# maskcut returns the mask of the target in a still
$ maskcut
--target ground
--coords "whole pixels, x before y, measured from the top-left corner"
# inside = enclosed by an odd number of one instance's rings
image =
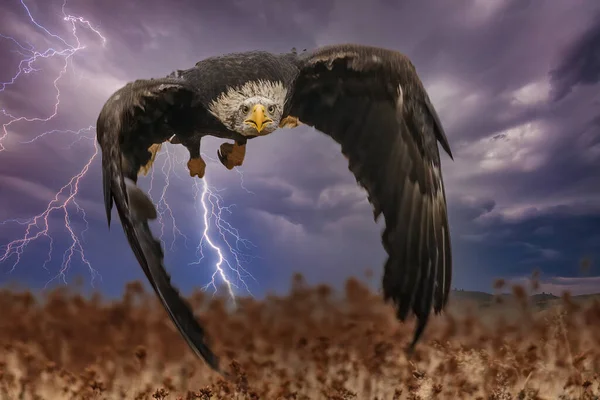
[[[215,352],[221,356],[223,366],[236,377],[233,382],[226,382],[197,359],[179,335],[152,293],[144,291],[140,283],[130,283],[122,300],[109,302],[97,295],[84,299],[72,289],[53,290],[42,297],[15,289],[0,290],[0,399],[341,399],[598,399],[600,392],[600,337],[596,328],[600,322],[600,302],[592,297],[579,301],[567,296],[562,299],[544,298],[534,305],[522,287],[514,289],[515,296],[502,296],[502,302],[471,302],[457,291],[446,315],[433,318],[412,359],[408,360],[402,351],[411,339],[413,323],[401,324],[396,321],[391,306],[383,304],[380,295],[370,291],[357,280],[348,280],[344,293],[335,293],[327,286],[309,287],[297,276],[288,297],[269,297],[263,301],[240,299],[237,310],[229,310],[223,300],[200,292],[192,295],[189,300],[209,333]]]

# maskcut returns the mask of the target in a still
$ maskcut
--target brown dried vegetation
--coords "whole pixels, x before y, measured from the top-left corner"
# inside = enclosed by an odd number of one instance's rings
[[[65,289],[54,290],[39,300],[28,292],[0,291],[0,399],[213,399],[379,399],[599,399],[600,389],[600,302],[591,299],[582,304],[570,295],[540,311],[528,303],[525,288],[513,289],[515,300],[472,309],[462,300],[451,301],[448,314],[433,319],[411,359],[407,359],[403,350],[411,338],[413,325],[396,322],[392,308],[355,279],[348,280],[344,294],[338,295],[326,286],[309,287],[297,276],[288,297],[269,297],[262,301],[239,299],[237,310],[229,310],[224,300],[196,293],[190,297],[190,302],[207,328],[214,347],[233,380],[227,381],[207,368],[188,348],[151,292],[145,292],[139,283],[130,283],[123,298],[117,302],[104,301],[98,294],[88,299]]]

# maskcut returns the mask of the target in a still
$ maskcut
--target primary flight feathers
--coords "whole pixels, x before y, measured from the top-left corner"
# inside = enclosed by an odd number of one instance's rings
[[[191,176],[203,177],[205,164],[200,155],[201,138],[208,135],[233,140],[220,146],[218,156],[224,166],[230,169],[243,163],[248,139],[269,134],[280,127],[294,127],[301,123],[311,126],[338,142],[358,183],[366,189],[376,220],[382,213],[386,222],[381,241],[388,255],[384,268],[383,281],[384,298],[395,303],[398,318],[404,321],[412,310],[419,321],[410,348],[414,347],[425,327],[432,308],[438,314],[447,302],[451,282],[452,262],[446,203],[438,144],[452,157],[448,141],[436,112],[410,60],[400,53],[386,49],[349,44],[323,47],[309,53],[274,54],[257,51],[207,58],[188,70],[179,70],[162,79],[139,80],[128,84],[111,96],[102,109],[97,124],[97,137],[102,149],[104,196],[109,225],[113,200],[116,205],[126,236],[142,268],[172,319],[189,344],[212,368],[219,370],[218,360],[207,343],[204,331],[195,318],[189,306],[172,286],[163,264],[163,253],[159,242],[153,236],[146,222],[157,215],[152,203],[136,185],[138,173],[146,173],[161,142],[182,143],[190,153],[188,165]]]

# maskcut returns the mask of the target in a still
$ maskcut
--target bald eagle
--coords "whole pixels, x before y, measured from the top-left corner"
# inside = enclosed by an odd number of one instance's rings
[[[97,137],[102,149],[104,199],[109,227],[113,200],[116,205],[126,236],[137,259],[170,316],[192,349],[214,369],[219,370],[218,359],[208,345],[205,333],[187,304],[172,285],[163,264],[163,252],[159,241],[154,238],[148,226],[148,220],[156,218],[156,210],[148,197],[136,184],[138,175],[147,171],[160,144],[166,141],[184,144],[190,155],[188,166],[191,176],[203,177],[205,164],[200,155],[201,137],[208,135],[234,140],[223,144],[217,152],[220,160],[229,169],[242,164],[248,139],[266,135],[281,127],[294,127],[302,123],[313,127],[339,143],[358,184],[366,189],[376,222],[382,213],[386,222],[381,241],[388,255],[383,274],[383,297],[395,303],[398,320],[404,321],[412,311],[419,320],[409,350],[413,349],[426,326],[432,307],[435,313],[441,312],[447,302],[451,280],[452,262],[445,193],[441,170],[438,141],[452,159],[451,151],[439,118],[411,61],[403,54],[387,49],[351,44],[320,47],[312,52],[276,54],[260,51],[237,53],[204,59],[189,69],[176,71],[164,78],[134,81],[113,94],[104,105],[97,122]]]

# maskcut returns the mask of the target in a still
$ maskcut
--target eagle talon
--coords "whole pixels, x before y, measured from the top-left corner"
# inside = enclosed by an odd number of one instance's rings
[[[228,143],[223,143],[217,151],[217,154],[220,161],[226,168],[230,170],[237,166],[242,166],[245,155],[245,144],[241,145]]]
[[[187,166],[189,170],[190,176],[192,177],[196,176],[200,178],[203,178],[205,174],[206,162],[205,164],[204,160],[200,157],[196,158],[192,158],[188,161]]]
[[[280,121],[279,127],[282,128],[294,128],[300,125],[301,123],[297,117],[289,116],[287,116]]]

